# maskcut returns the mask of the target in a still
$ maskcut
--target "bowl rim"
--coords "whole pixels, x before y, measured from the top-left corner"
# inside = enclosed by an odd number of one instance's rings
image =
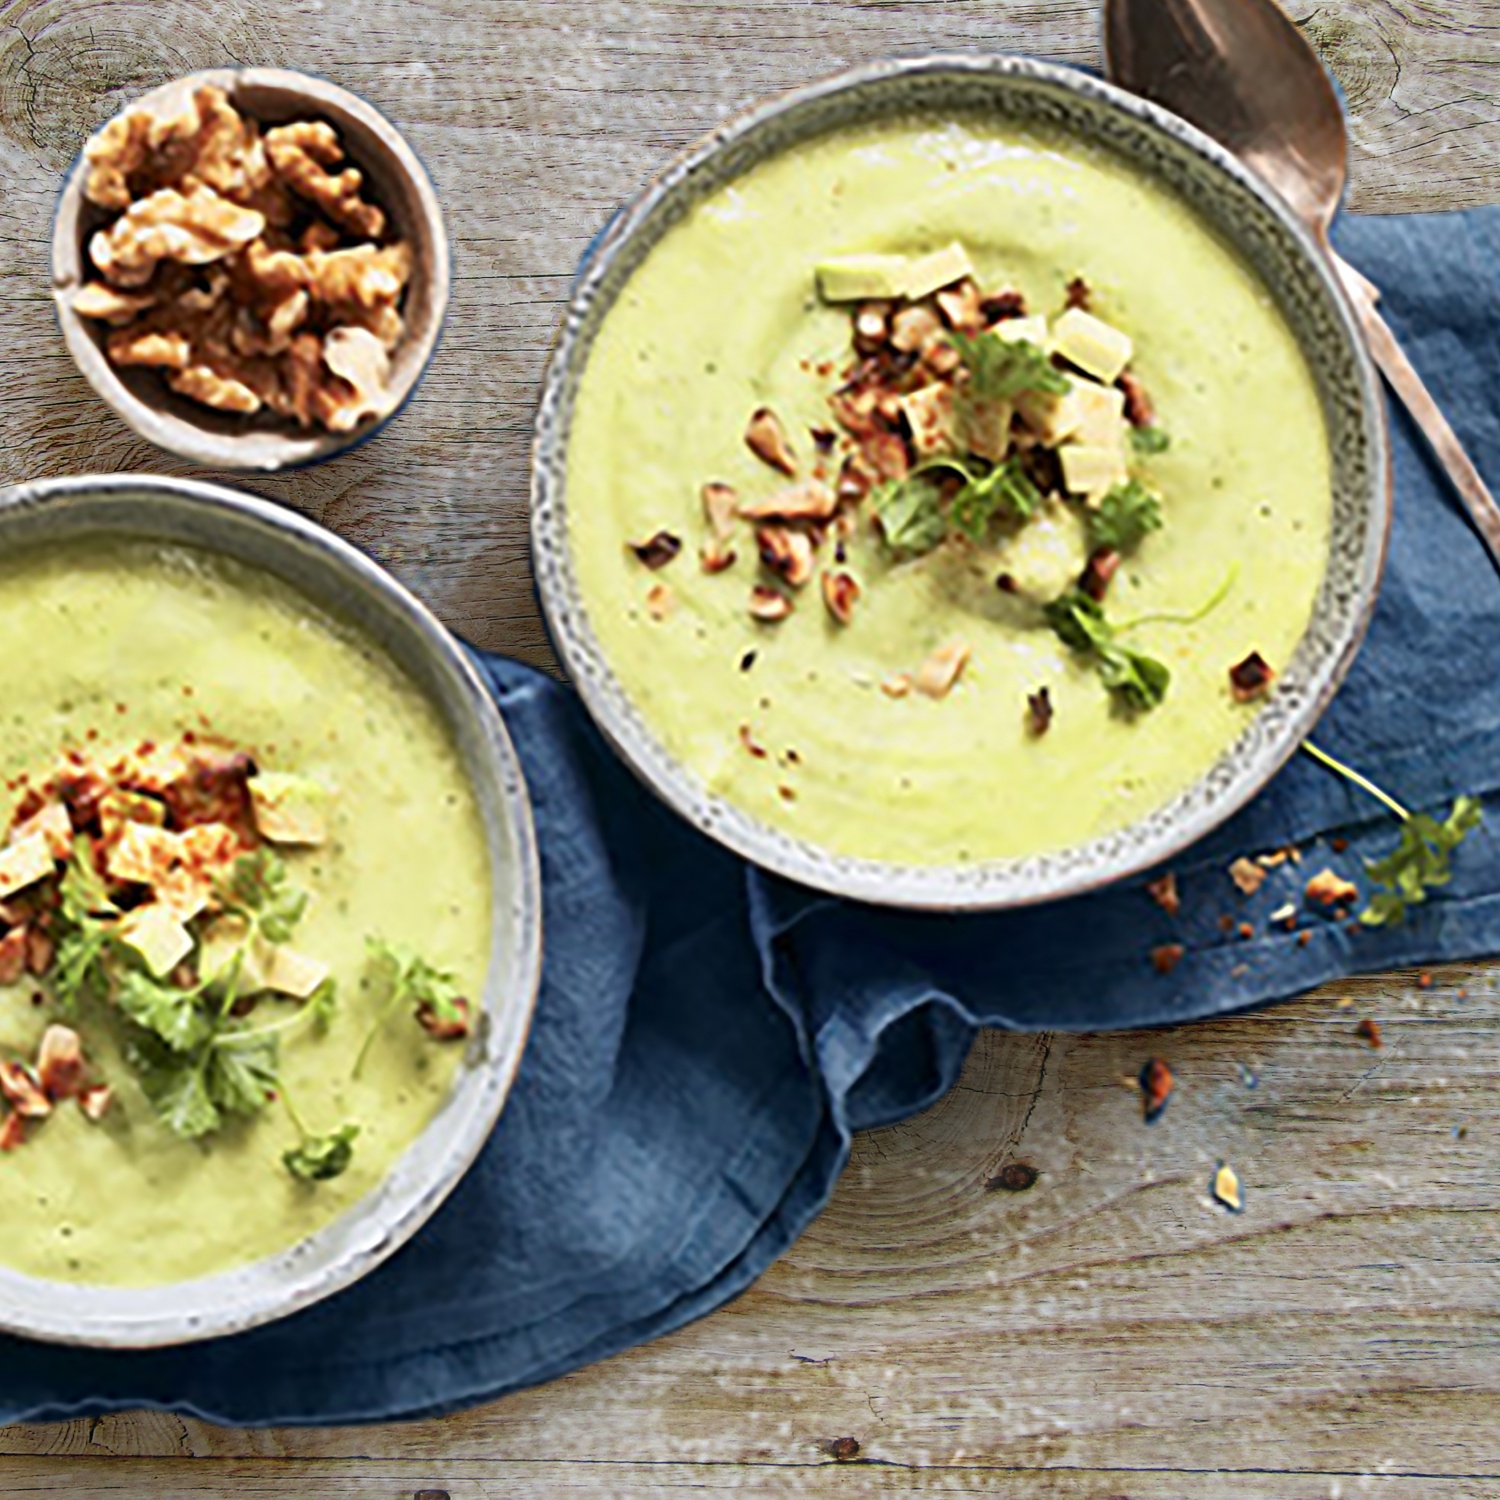
[[[413,195],[432,253],[422,270],[430,286],[431,314],[418,333],[404,332],[406,374],[394,385],[398,397],[388,413],[349,432],[260,429],[244,433],[212,431],[172,408],[157,406],[137,395],[120,375],[71,304],[71,295],[87,278],[86,253],[78,247],[78,223],[87,209],[82,193],[85,164],[82,146],[64,174],[53,212],[50,251],[51,294],[58,328],[80,373],[103,402],[139,436],[164,451],[208,468],[241,473],[287,472],[330,459],[361,445],[392,422],[412,399],[431,365],[444,332],[452,286],[451,252],[440,202],[425,165],[398,128],[367,99],[320,75],[281,67],[247,65],[201,69],[176,77],[130,99],[108,119],[204,84],[219,85],[232,99],[239,87],[275,89],[300,95],[309,102],[311,115],[327,116],[331,108],[355,120],[389,151]],[[90,132],[84,144],[102,129],[107,120]],[[247,436],[261,441],[247,446]]]
[[[541,868],[526,774],[497,705],[469,654],[427,606],[374,560],[336,534],[297,513],[255,495],[208,482],[145,474],[118,473],[49,478],[0,489],[0,525],[15,511],[143,495],[181,504],[202,519],[222,516],[281,534],[319,567],[343,576],[389,611],[452,684],[451,705],[472,717],[476,750],[489,761],[497,800],[493,814],[508,832],[513,851],[516,884],[507,904],[517,940],[496,968],[496,941],[502,925],[499,897],[492,889],[490,908],[490,971],[487,977],[483,1058],[461,1061],[451,1100],[468,1072],[477,1076],[460,1126],[441,1143],[439,1161],[420,1183],[405,1184],[325,1265],[296,1265],[310,1245],[352,1225],[363,1207],[380,1198],[417,1144],[444,1121],[439,1111],[377,1185],[311,1236],[253,1262],[183,1281],[138,1287],[47,1280],[0,1267],[0,1332],[56,1344],[118,1349],[177,1346],[252,1329],[296,1313],[352,1285],[383,1263],[423,1227],[458,1185],[492,1135],[518,1074],[539,997],[543,956]],[[234,1284],[255,1274],[272,1282],[244,1294]],[[495,834],[487,830],[485,841],[490,869],[496,857]],[[315,607],[336,615],[339,608],[308,593]],[[244,566],[276,575],[271,566],[244,559]],[[165,1301],[170,1292],[175,1305],[166,1310],[146,1304]],[[286,1275],[277,1283],[272,1270],[280,1262]],[[234,546],[224,545],[224,556],[237,557]],[[15,1312],[19,1294],[26,1316]],[[433,703],[431,689],[417,687]]]
[[[1370,626],[1388,551],[1393,512],[1391,458],[1380,383],[1345,289],[1309,231],[1267,184],[1218,142],[1164,107],[1069,65],[1001,52],[938,52],[876,60],[755,101],[671,157],[607,221],[581,258],[545,373],[532,442],[531,545],[539,600],[558,657],[597,726],[632,772],[679,815],[741,857],[772,874],[821,892],[886,908],[951,913],[1007,910],[1081,895],[1162,865],[1222,825],[1259,793],[1297,751],[1341,686]],[[1176,141],[1251,196],[1293,242],[1328,304],[1352,360],[1370,469],[1367,492],[1371,513],[1360,551],[1357,607],[1335,652],[1318,666],[1314,689],[1228,791],[1173,823],[1169,831],[1066,877],[1040,881],[1024,877],[1025,868],[1051,855],[947,865],[915,865],[848,855],[790,836],[711,791],[664,746],[616,679],[603,650],[593,639],[586,603],[573,581],[565,496],[567,444],[561,435],[573,408],[567,388],[575,359],[586,356],[585,330],[592,301],[622,252],[668,198],[721,153],[782,115],[847,91],[923,75],[1012,80],[1058,88],[1111,108]],[[1192,783],[1142,816],[1153,816],[1200,786],[1234,747],[1231,743]],[[603,665],[597,675],[590,667],[590,652]]]

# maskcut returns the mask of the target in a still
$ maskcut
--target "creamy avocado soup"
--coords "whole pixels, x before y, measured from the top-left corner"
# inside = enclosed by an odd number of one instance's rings
[[[376,1188],[448,1094],[488,963],[489,874],[481,822],[456,752],[429,702],[368,640],[271,578],[207,553],[117,540],[27,551],[0,564],[0,624],[6,729],[0,759],[11,815],[0,858],[0,1087],[5,1099],[0,1129],[0,1264],[42,1278],[123,1286],[167,1283],[213,1273],[289,1248]]]
[[[1180,199],[1107,152],[1077,141],[971,121],[915,121],[823,137],[756,168],[693,209],[649,254],[606,315],[580,381],[569,442],[567,512],[572,558],[592,629],[611,667],[662,744],[716,793],[785,833],[845,854],[920,865],[1023,856],[1073,845],[1134,822],[1198,778],[1236,737],[1303,634],[1324,572],[1332,507],[1328,446],[1314,379],[1263,283]]]

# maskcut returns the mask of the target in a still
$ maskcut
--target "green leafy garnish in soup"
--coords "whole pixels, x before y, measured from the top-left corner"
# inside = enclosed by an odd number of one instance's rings
[[[647,255],[605,316],[582,374],[569,440],[567,508],[571,555],[594,637],[650,729],[709,789],[784,832],[840,853],[917,865],[1034,855],[1112,832],[1153,810],[1200,776],[1238,735],[1306,629],[1326,563],[1331,507],[1328,445],[1317,391],[1296,339],[1257,276],[1177,196],[1100,147],[974,120],[911,120],[820,137],[755,168],[692,208]],[[1248,692],[1238,667],[1253,656],[1264,668]]]
[[[429,1121],[450,1087],[485,974],[489,937],[488,871],[480,821],[458,759],[433,708],[372,644],[276,581],[222,558],[140,542],[60,546],[21,553],[0,565],[0,641],[9,653],[4,773],[11,809],[0,846],[0,1212],[7,1226],[0,1263],[45,1278],[120,1285],[165,1283],[213,1273],[291,1247],[376,1186]],[[27,643],[46,639],[45,655],[28,660]]]

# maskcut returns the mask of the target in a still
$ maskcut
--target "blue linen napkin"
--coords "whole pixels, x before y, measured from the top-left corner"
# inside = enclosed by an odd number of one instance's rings
[[[517,1083],[497,1132],[457,1192],[417,1238],[357,1287],[277,1325],[178,1351],[107,1355],[0,1339],[0,1420],[43,1419],[149,1405],[238,1424],[336,1423],[436,1414],[539,1382],[677,1327],[736,1296],[794,1239],[827,1200],[855,1130],[894,1121],[929,1104],[954,1083],[976,1027],[1103,1029],[1190,1020],[1294,993],[1339,974],[1500,951],[1500,580],[1401,412],[1393,424],[1397,503],[1391,560],[1369,642],[1317,736],[1413,807],[1441,810],[1459,790],[1484,794],[1489,822],[1460,852],[1454,882],[1402,929],[1353,933],[1336,920],[1308,919],[1305,941],[1266,920],[1323,863],[1350,874],[1395,843],[1395,822],[1363,794],[1301,757],[1229,825],[1175,862],[1183,912],[1170,920],[1135,883],[1049,907],[989,917],[904,916],[821,897],[749,869],[669,814],[612,758],[568,689],[518,664],[480,655],[530,777],[542,853],[547,959],[536,1021]],[[1500,208],[1434,217],[1345,219],[1337,236],[1346,255],[1384,289],[1390,320],[1492,483],[1500,472]],[[1234,856],[1296,842],[1313,845],[1301,868],[1275,870],[1255,898],[1240,897],[1224,871]],[[1154,972],[1148,950],[1171,940],[1187,950],[1170,976]],[[1225,912],[1253,925],[1249,941],[1221,929]]]

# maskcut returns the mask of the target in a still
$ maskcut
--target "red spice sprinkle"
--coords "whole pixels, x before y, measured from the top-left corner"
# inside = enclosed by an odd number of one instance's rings
[[[1178,966],[1185,954],[1185,948],[1180,944],[1164,944],[1152,949],[1150,955],[1154,967],[1159,974],[1168,975]]]
[[[1334,853],[1342,854],[1348,850],[1349,842],[1346,838],[1338,837],[1330,839],[1330,847]]]
[[[1379,1025],[1374,1019],[1367,1017],[1361,1019],[1355,1029],[1356,1033],[1368,1042],[1372,1049],[1380,1049],[1383,1045]]]
[[[1152,1057],[1144,1066],[1139,1076],[1139,1083],[1143,1097],[1143,1113],[1147,1123],[1154,1121],[1162,1112],[1174,1087],[1174,1079],[1169,1065],[1160,1057]]]
[[[1250,923],[1246,922],[1241,922],[1238,926],[1238,932],[1240,937],[1247,940],[1254,937],[1254,929]]]
[[[1235,922],[1233,917],[1227,914],[1223,914],[1218,920],[1220,931],[1227,935],[1235,929]]]
[[[96,728],[89,728],[86,732],[85,738],[89,741],[94,741],[98,739],[99,733]]]
[[[190,697],[194,696],[194,688],[188,684],[184,684],[182,690],[183,696]]]
[[[795,789],[786,784],[780,784],[777,789],[779,797],[788,802],[795,801],[797,795]]]
[[[1179,913],[1181,904],[1175,874],[1169,871],[1157,880],[1147,883],[1146,888],[1148,894],[1169,916],[1175,916]]]
[[[1418,982],[1418,987],[1425,990],[1431,988],[1433,982],[1432,975],[1426,971],[1419,973]]]
[[[117,702],[115,706],[116,712],[123,715],[128,711],[126,704]]]
[[[1310,944],[1313,935],[1311,930],[1304,930],[1298,934],[1297,940],[1299,945],[1304,947]]]

